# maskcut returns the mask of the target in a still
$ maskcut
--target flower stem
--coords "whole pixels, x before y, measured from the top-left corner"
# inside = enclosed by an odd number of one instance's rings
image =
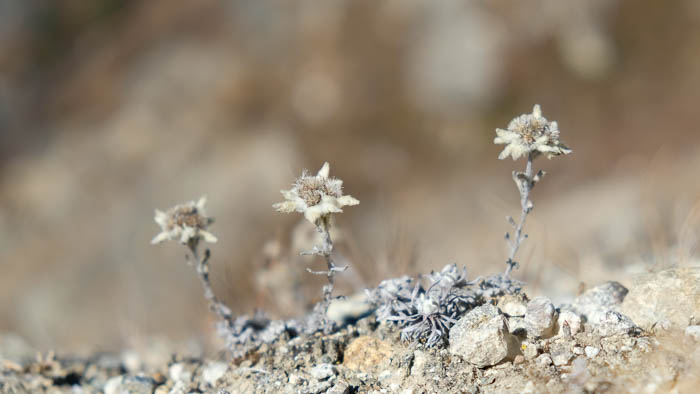
[[[536,154],[531,152],[528,157],[525,171],[520,179],[516,174],[515,179],[519,186],[521,209],[520,221],[515,226],[515,231],[513,240],[509,242],[510,249],[505,276],[508,277],[517,264],[514,258],[521,244],[527,238],[527,234],[523,234],[523,229],[527,216],[533,207],[529,197],[530,192],[534,186],[533,173],[533,162]]]
[[[332,294],[335,280],[335,276],[338,272],[342,272],[346,270],[348,266],[342,267],[336,266],[332,257],[333,248],[333,244],[330,233],[330,216],[322,216],[316,223],[316,228],[321,236],[322,240],[321,248],[315,247],[313,252],[302,254],[314,254],[323,256],[327,264],[327,271],[314,271],[310,269],[307,269],[308,272],[318,275],[324,275],[327,277],[329,284],[323,287],[323,302],[329,304],[332,298]]]
[[[232,328],[234,319],[231,310],[222,302],[216,297],[211,286],[209,276],[209,266],[208,262],[211,254],[209,249],[206,249],[204,255],[200,256],[198,252],[198,243],[199,239],[191,239],[188,243],[188,247],[193,256],[196,271],[204,289],[205,298],[210,302],[210,310],[216,313],[221,320],[230,328]]]

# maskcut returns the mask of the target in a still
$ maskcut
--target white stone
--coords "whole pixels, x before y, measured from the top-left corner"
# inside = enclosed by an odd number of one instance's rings
[[[288,380],[289,384],[296,385],[300,385],[303,383],[303,379],[299,376],[295,374],[290,374],[288,378]]]
[[[509,332],[514,335],[522,336],[527,332],[527,328],[524,317],[508,317],[508,324]]]
[[[670,269],[651,274],[645,274],[635,278],[635,284],[630,287],[630,291],[621,307],[621,312],[627,315],[639,326],[648,330],[662,322],[667,321],[670,328],[681,329],[689,325],[691,316],[700,316],[700,267]]]
[[[554,365],[559,366],[568,365],[570,360],[573,358],[573,353],[567,349],[563,348],[564,349],[559,349],[552,351],[551,357]]]
[[[529,360],[536,358],[539,352],[536,344],[531,342],[523,342],[521,346],[521,350],[523,354],[524,357]]]
[[[623,335],[628,335],[639,329],[630,318],[623,314],[609,309],[605,314],[597,316],[596,320],[590,321],[591,324],[596,332],[602,336]]]
[[[310,375],[314,378],[318,380],[324,380],[336,375],[336,372],[333,366],[327,363],[317,365],[310,370]]]
[[[698,325],[690,325],[692,326],[688,326],[685,330],[685,335],[690,337],[696,341],[700,341],[700,326]]]
[[[104,387],[104,393],[107,394],[119,394],[118,389],[122,381],[122,376],[116,376],[107,380],[107,381]]]
[[[536,359],[537,364],[545,366],[548,366],[552,364],[554,362],[553,361],[550,355],[545,353],[541,355]]]
[[[330,304],[327,311],[328,318],[339,324],[344,324],[347,320],[356,319],[369,313],[372,309],[372,308],[368,301],[365,293],[358,293],[345,298],[334,299]]]
[[[155,385],[153,380],[147,377],[127,375],[121,375],[109,379],[104,386],[104,390],[105,394],[144,394],[153,392]]]
[[[558,335],[565,335],[564,323],[568,324],[570,334],[575,335],[583,330],[583,323],[581,317],[573,311],[564,310],[559,313],[558,320]]]
[[[508,356],[514,346],[515,338],[509,333],[505,318],[494,305],[487,304],[473,309],[458,321],[450,330],[450,342],[449,349],[450,353],[457,355],[478,367],[492,366],[500,362]]]
[[[169,369],[169,375],[171,379],[175,382],[181,381],[186,382],[190,382],[192,377],[192,373],[186,369],[182,363],[176,363],[171,365]]]
[[[594,358],[598,355],[600,351],[598,348],[590,346],[586,346],[584,349],[584,351],[587,357],[590,358]]]
[[[524,316],[527,310],[527,306],[523,303],[519,301],[514,300],[510,300],[504,303],[500,307],[502,312],[510,316]]]
[[[557,315],[556,310],[552,302],[547,297],[536,297],[528,303],[525,318],[525,323],[527,331],[529,337],[541,338],[545,338],[549,337],[553,334]]]
[[[205,367],[202,372],[202,379],[208,384],[213,387],[216,386],[217,381],[225,374],[228,369],[228,364],[221,362],[212,362]]]
[[[426,362],[427,362],[427,358],[424,352],[420,350],[416,350],[414,353],[414,358],[413,363],[410,374],[413,376],[423,376]]]

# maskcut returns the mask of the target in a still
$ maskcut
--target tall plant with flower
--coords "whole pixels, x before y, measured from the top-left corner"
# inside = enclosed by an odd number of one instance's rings
[[[151,244],[159,244],[165,241],[176,241],[188,248],[190,255],[185,255],[188,263],[193,264],[204,289],[205,297],[210,302],[210,309],[217,314],[220,319],[219,325],[227,331],[231,331],[234,325],[234,318],[230,309],[221,301],[217,298],[211,286],[209,275],[209,260],[211,255],[210,250],[206,248],[203,255],[199,253],[200,242],[217,243],[217,238],[207,229],[215,220],[211,217],[207,216],[205,211],[206,197],[201,197],[199,200],[177,205],[164,212],[156,209],[154,220],[161,227],[161,231],[152,239]]]
[[[518,222],[510,216],[506,217],[509,223],[513,228],[514,233],[511,238],[510,232],[506,233],[505,239],[509,248],[509,252],[505,274],[507,278],[517,265],[515,256],[522,243],[528,236],[522,232],[526,218],[533,208],[533,204],[530,198],[530,192],[546,173],[541,170],[534,172],[533,163],[536,158],[542,155],[550,159],[556,156],[567,155],[573,152],[560,139],[560,134],[557,122],[547,120],[542,114],[541,107],[535,104],[531,114],[523,114],[513,119],[506,129],[497,128],[494,143],[506,145],[498,158],[502,160],[510,156],[514,161],[522,157],[527,158],[526,166],[523,172],[513,171],[512,175],[518,189],[520,196],[521,214]]]
[[[313,224],[320,235],[322,242],[320,246],[314,246],[312,250],[301,252],[302,255],[318,255],[324,258],[327,266],[325,271],[306,270],[313,274],[327,276],[328,284],[323,287],[323,305],[324,313],[331,301],[335,280],[335,275],[346,270],[347,266],[341,267],[336,265],[333,258],[333,243],[330,232],[332,215],[343,212],[342,207],[358,205],[360,201],[349,195],[343,195],[342,185],[343,181],[337,178],[329,177],[330,165],[326,161],[316,175],[311,175],[305,169],[300,177],[295,180],[290,190],[280,190],[286,201],[274,204],[273,208],[280,212],[288,213],[297,212],[302,213],[307,220]]]

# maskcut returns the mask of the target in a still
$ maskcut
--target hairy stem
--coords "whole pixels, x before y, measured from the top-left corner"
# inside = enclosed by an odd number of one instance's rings
[[[322,239],[322,244],[320,248],[316,247],[312,252],[306,252],[301,254],[314,254],[323,256],[327,264],[327,271],[314,271],[310,269],[306,269],[309,273],[320,275],[326,275],[329,284],[323,287],[323,302],[329,304],[332,298],[332,293],[334,286],[335,276],[338,272],[342,272],[346,270],[348,266],[342,267],[336,266],[332,257],[333,248],[333,244],[330,233],[330,216],[322,216],[316,223],[316,228]]]
[[[509,243],[510,249],[505,276],[508,277],[513,269],[518,265],[514,258],[520,246],[527,236],[523,233],[523,229],[527,216],[532,209],[532,205],[529,199],[529,195],[534,185],[533,176],[533,163],[535,154],[531,152],[528,156],[525,172],[523,173],[524,178],[520,183],[521,186],[518,188],[520,193],[521,213],[519,222],[515,226],[515,231],[513,239]]]
[[[204,289],[204,294],[210,305],[210,309],[217,314],[220,319],[226,323],[228,327],[233,327],[233,316],[231,310],[222,302],[216,297],[211,286],[209,276],[209,266],[208,262],[211,254],[209,249],[206,250],[203,256],[200,256],[198,252],[198,243],[199,239],[193,239],[188,243],[188,247],[193,256],[196,271]]]

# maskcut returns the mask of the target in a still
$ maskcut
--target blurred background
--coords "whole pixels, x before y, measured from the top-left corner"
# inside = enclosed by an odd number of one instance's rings
[[[700,219],[700,3],[694,0],[487,1],[350,0],[342,1],[75,1],[3,0],[0,9],[0,331],[18,333],[39,349],[110,349],[136,345],[156,336],[178,341],[211,341],[213,322],[194,271],[184,261],[185,249],[174,243],[152,246],[148,243],[158,231],[152,211],[207,195],[218,243],[212,246],[213,287],[240,314],[260,308],[277,317],[295,316],[320,297],[323,280],[305,273],[305,267],[322,268],[322,262],[296,254],[314,243],[314,229],[299,216],[278,214],[271,207],[305,167],[315,173],[325,160],[331,162],[331,175],[345,180],[345,191],[362,201],[336,218],[337,254],[352,267],[336,293],[350,294],[390,277],[428,272],[453,262],[466,266],[473,277],[505,270],[505,216],[519,213],[519,200],[510,173],[525,166],[523,161],[496,160],[501,147],[493,145],[494,129],[541,103],[545,117],[559,122],[563,141],[573,148],[573,155],[535,162],[549,174],[531,196],[536,206],[525,227],[530,237],[518,256],[522,266],[515,274],[530,295],[544,294],[561,303],[584,287],[612,279],[628,284],[635,273],[678,264],[692,264],[696,258]]]

